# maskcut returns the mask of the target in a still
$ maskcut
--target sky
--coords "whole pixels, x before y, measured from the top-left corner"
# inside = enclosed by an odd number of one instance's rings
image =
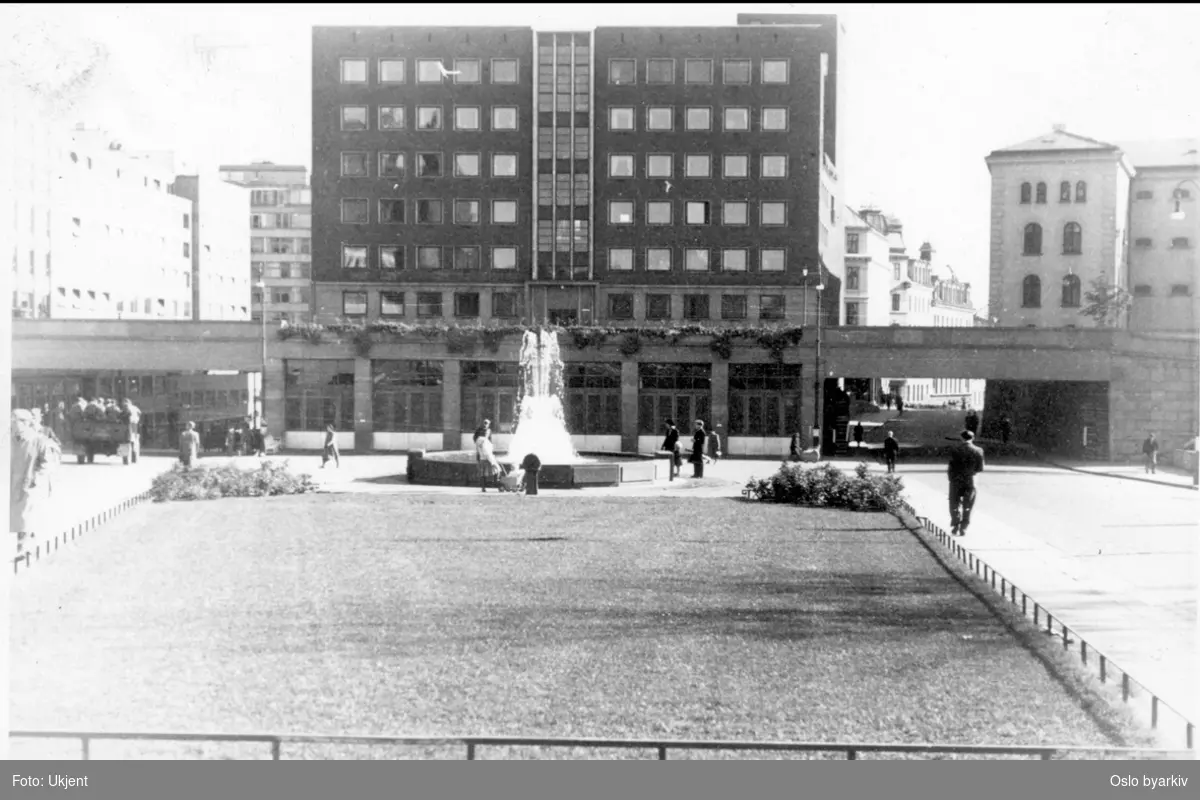
[[[749,4],[713,3],[686,6],[690,25],[734,25],[739,12],[836,13],[845,25],[845,151],[838,160],[847,205],[874,205],[903,220],[911,254],[927,239],[937,251],[936,261],[972,283],[974,305],[985,309],[989,238],[989,176],[983,159],[990,151],[1035,137],[1062,123],[1070,131],[1106,141],[1197,136],[1200,129],[1200,6],[1160,4]],[[262,160],[311,166],[311,26],[328,25],[523,25],[537,29],[586,30],[603,25],[678,25],[681,6],[662,4],[246,4],[0,4],[0,29],[17,33],[7,57],[53,90],[62,119],[104,127],[128,149],[172,150],[200,168]],[[207,71],[195,55],[196,40],[223,46]]]

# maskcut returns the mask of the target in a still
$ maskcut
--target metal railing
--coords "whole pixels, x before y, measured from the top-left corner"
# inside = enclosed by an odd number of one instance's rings
[[[1089,755],[1122,758],[1191,758],[1188,752],[1142,748],[1117,748],[1047,745],[981,745],[937,744],[757,741],[686,740],[473,736],[314,735],[308,734],[68,731],[58,730],[16,730],[10,732],[10,739],[65,739],[79,741],[82,760],[90,760],[93,743],[99,741],[144,741],[256,743],[269,745],[271,760],[282,760],[284,744],[322,744],[372,746],[455,746],[465,748],[466,760],[476,760],[480,748],[519,747],[549,749],[563,748],[641,750],[656,752],[658,760],[666,760],[670,751],[829,753],[842,754],[848,760],[858,760],[861,754],[904,754],[994,756],[1013,756],[1051,760],[1056,757]]]
[[[51,539],[38,538],[31,548],[13,558],[13,573],[17,574],[22,568],[28,569],[43,557],[59,550],[63,546],[108,522],[120,514],[137,506],[151,498],[150,492],[146,491],[124,500],[110,508],[93,515],[85,520],[56,535]]]
[[[1134,694],[1134,685],[1150,696],[1150,719],[1152,729],[1158,730],[1162,710],[1167,710],[1183,722],[1186,745],[1189,751],[1194,750],[1195,724],[1181,712],[1164,701],[1147,686],[1136,680],[1123,668],[1059,619],[1047,608],[1022,591],[1015,583],[994,569],[975,554],[958,543],[955,538],[920,514],[909,504],[902,501],[898,507],[916,519],[925,531],[934,535],[942,545],[970,571],[986,583],[1014,608],[1019,605],[1023,617],[1028,618],[1031,610],[1034,626],[1040,628],[1044,616],[1046,634],[1061,638],[1064,651],[1070,651],[1072,643],[1078,642],[1078,652],[1084,666],[1089,666],[1089,658],[1095,658],[1101,683],[1106,685],[1113,671],[1120,673],[1123,702],[1127,703]]]

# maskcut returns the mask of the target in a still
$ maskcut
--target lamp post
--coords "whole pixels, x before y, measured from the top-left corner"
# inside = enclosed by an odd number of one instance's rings
[[[267,342],[266,295],[267,288],[264,280],[259,280],[256,285],[260,292],[261,351],[261,368],[258,395],[256,427],[261,427],[265,414],[265,384],[267,368]]]
[[[819,459],[821,455],[821,449],[823,429],[822,424],[822,396],[823,376],[821,364],[821,342],[822,294],[824,287],[824,283],[818,283],[815,288],[817,292],[818,302],[816,313],[816,353],[814,369],[814,413],[813,446]]]

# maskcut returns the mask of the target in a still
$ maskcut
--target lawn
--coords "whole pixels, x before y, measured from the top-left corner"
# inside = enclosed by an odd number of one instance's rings
[[[11,705],[13,727],[441,735],[466,734],[650,738],[1117,745],[975,597],[964,591],[893,517],[705,499],[416,495],[321,495],[144,506],[16,581],[12,594]],[[94,757],[213,755],[263,757],[263,747],[97,744]],[[291,747],[312,757],[461,757],[461,751],[373,751]],[[14,742],[12,758],[34,753]]]

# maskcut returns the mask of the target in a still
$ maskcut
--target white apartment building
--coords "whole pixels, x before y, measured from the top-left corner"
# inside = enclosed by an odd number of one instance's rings
[[[885,225],[880,223],[881,216],[877,211],[866,209],[859,213],[847,207],[845,219],[845,243],[844,324],[848,326],[878,326],[890,324],[890,295],[893,284],[889,242]],[[878,228],[867,221],[867,216],[875,221]]]

